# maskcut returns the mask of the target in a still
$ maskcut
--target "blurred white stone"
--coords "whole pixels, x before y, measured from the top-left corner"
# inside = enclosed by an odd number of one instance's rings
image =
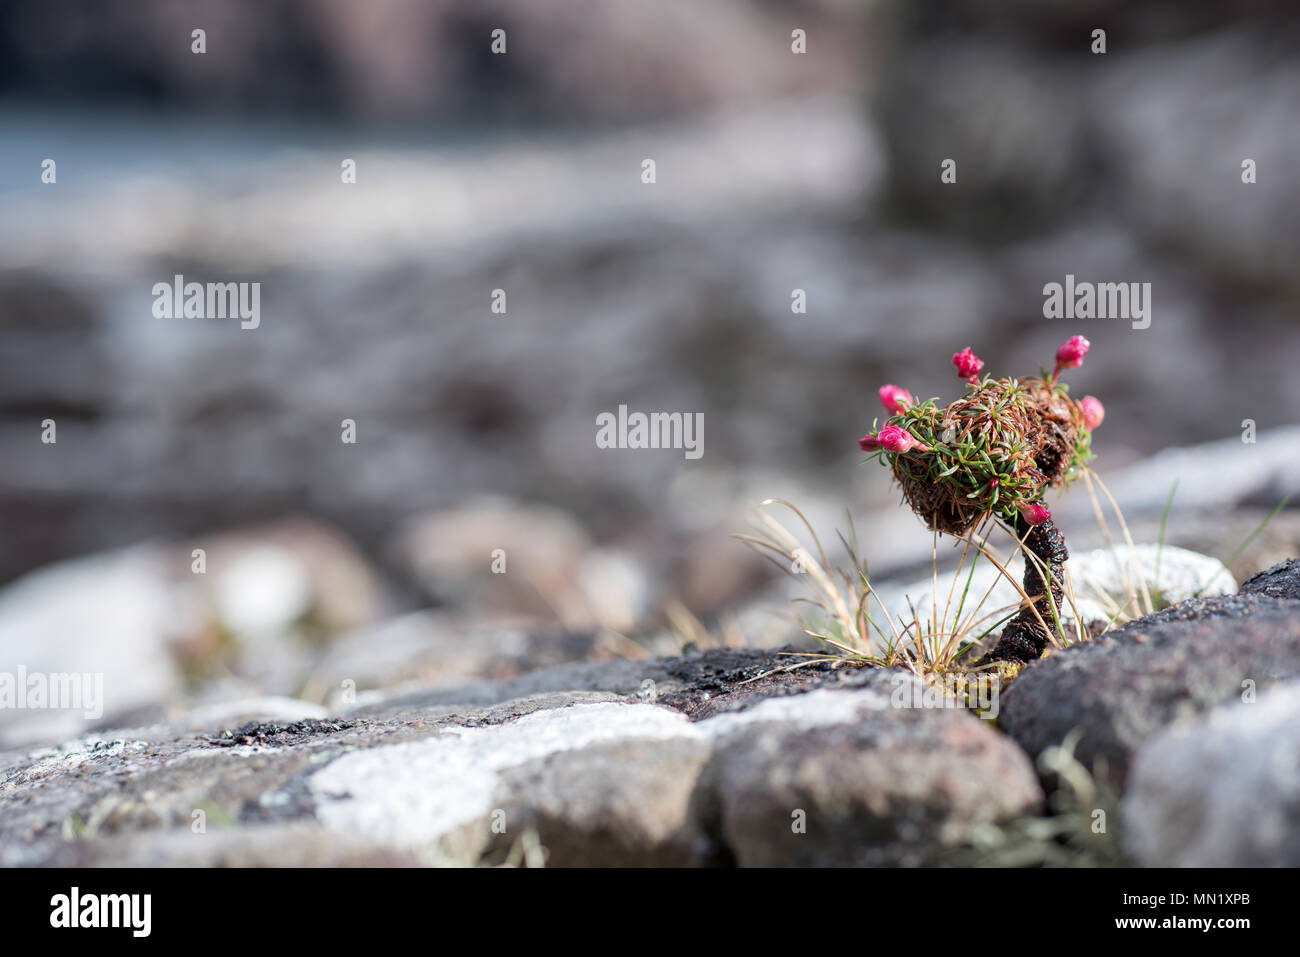
[[[1073,555],[1066,565],[1074,590],[1074,604],[1065,601],[1061,617],[1068,622],[1075,621],[1075,607],[1085,624],[1110,621],[1120,607],[1130,609],[1124,618],[1138,617],[1131,596],[1140,596],[1143,582],[1151,593],[1158,590],[1166,606],[1193,597],[1209,597],[1236,592],[1236,582],[1220,560],[1171,545],[1141,544],[1132,549],[1125,545]],[[1024,562],[1019,554],[1006,563],[1015,585],[983,557],[971,572],[974,549],[959,577],[952,568],[940,571],[936,582],[933,576],[905,585],[872,582],[872,586],[892,618],[911,620],[911,607],[929,630],[937,594],[940,628],[951,629],[960,605],[963,623],[978,606],[977,619],[985,619],[974,633],[990,627],[1022,601],[1016,585],[1022,581]],[[873,599],[870,608],[878,615],[880,604]]]
[[[578,570],[579,586],[595,619],[600,625],[625,633],[633,631],[649,610],[651,586],[647,575],[641,564],[625,551],[603,547],[590,552],[583,560]]]
[[[1293,683],[1267,691],[1255,701],[1226,704],[1205,717],[1175,724],[1144,744],[1135,756],[1122,809],[1124,841],[1140,865],[1163,867],[1294,867],[1300,864],[1300,684]]]
[[[229,565],[218,572],[214,596],[220,621],[237,634],[255,639],[264,639],[284,632],[310,609],[312,602],[311,583],[303,566],[285,549],[269,545],[256,545],[235,556]]]
[[[103,715],[159,703],[179,691],[182,679],[168,647],[179,621],[167,583],[165,566],[156,547],[144,546],[64,562],[30,573],[0,591],[0,670],[13,675],[21,664],[29,674],[79,673],[103,676]],[[77,735],[94,721],[79,710],[45,709],[0,710],[0,741],[8,744],[48,737]]]

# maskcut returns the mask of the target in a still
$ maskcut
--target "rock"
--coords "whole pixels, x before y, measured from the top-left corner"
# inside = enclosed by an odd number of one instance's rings
[[[1295,449],[1300,440],[1300,426],[1289,426],[1258,433],[1256,443],[1247,445],[1237,436],[1187,447],[1163,449],[1130,466],[1106,474],[1107,485],[1127,515],[1161,514],[1168,504],[1171,510],[1170,522],[1176,525],[1179,519],[1208,511],[1220,511],[1251,504],[1271,509],[1288,496],[1300,496],[1300,476],[1295,467]],[[1086,494],[1069,506],[1072,519],[1083,522],[1092,512]],[[1168,498],[1176,481],[1172,504]]]
[[[1157,541],[1163,532],[1166,544],[1213,556],[1233,557],[1228,569],[1233,578],[1243,582],[1264,570],[1300,552],[1300,510],[1284,510],[1273,514],[1275,503],[1271,507],[1231,506],[1221,509],[1172,510],[1168,521],[1163,520],[1163,509],[1133,509],[1125,518],[1135,541]],[[1097,524],[1081,517],[1069,525],[1069,547],[1078,551],[1105,546],[1105,538]]]
[[[553,625],[520,616],[504,617],[425,610],[402,615],[337,637],[314,662],[302,696],[343,707],[345,692],[383,691],[414,681],[426,688],[441,686],[449,688],[475,681],[506,681],[546,667],[613,658],[615,649],[593,632],[564,632]]]
[[[704,806],[709,798],[699,779],[712,754],[708,742],[689,737],[670,741],[646,740],[633,736],[623,740],[564,751],[527,761],[501,772],[492,803],[503,811],[501,820],[510,826],[501,835],[492,835],[486,854],[507,852],[520,833],[533,832],[545,848],[547,864],[569,866],[682,866],[718,863],[727,860],[708,829]]]
[[[1256,701],[1227,704],[1198,719],[1175,724],[1144,743],[1135,756],[1122,808],[1125,843],[1136,860],[1146,867],[1300,867],[1300,683],[1289,682],[1260,695]]]
[[[1177,547],[1142,544],[1131,549],[1125,545],[1073,554],[1066,566],[1074,587],[1074,604],[1066,602],[1060,610],[1063,622],[1074,622],[1076,609],[1085,626],[1110,623],[1117,608],[1133,608],[1133,596],[1140,596],[1142,581],[1166,603],[1176,603],[1192,597],[1213,597],[1228,594],[1237,589],[1231,575],[1219,560]],[[953,567],[939,572],[937,592],[933,576],[904,587],[884,582],[872,586],[892,617],[911,620],[912,608],[922,621],[930,621],[937,593],[941,628],[952,628],[959,615],[965,622],[979,606],[978,618],[1001,609],[1008,614],[1021,602],[1020,585],[1025,560],[1019,552],[1006,564],[1015,584],[983,558],[971,569],[973,552],[960,576]],[[997,620],[998,615],[984,623],[985,628]],[[969,580],[968,598],[961,602]]]
[[[683,657],[634,660],[620,657],[605,661],[583,661],[544,667],[508,679],[451,682],[441,685],[413,682],[397,687],[359,695],[356,701],[340,708],[341,715],[380,717],[425,708],[486,707],[517,699],[563,692],[599,692],[622,696],[636,696],[649,702],[662,701],[693,715],[691,703],[704,699],[715,702],[746,697],[750,691],[765,687],[758,680],[788,663],[782,654],[793,649],[781,648],[772,650],[715,649]],[[806,688],[808,682],[845,680],[840,674],[829,674],[823,669],[802,669],[785,676],[770,693]]]
[[[594,544],[575,520],[558,509],[525,505],[500,499],[484,499],[450,510],[434,513],[411,521],[395,548],[427,592],[437,600],[492,613],[551,617],[569,628],[590,628],[598,623],[579,583]]]
[[[690,723],[682,715],[646,704],[594,703],[540,711],[492,728],[449,729],[426,741],[349,754],[311,777],[321,821],[340,833],[365,833],[385,845],[433,850],[439,858],[473,860],[494,842],[500,851],[524,829],[535,828],[555,864],[700,864],[730,858],[742,864],[930,863],[975,827],[1027,812],[1042,798],[1026,756],[974,717],[954,710],[907,710],[890,707],[890,677],[878,672],[866,688],[818,690],[761,700]],[[718,815],[722,843],[707,830],[710,813]],[[792,832],[795,812],[801,810],[808,834]],[[494,839],[490,834],[494,813],[505,831]]]
[[[695,777],[687,772],[708,756],[678,748],[678,762],[669,762],[666,751],[654,754],[652,760],[667,777],[639,803],[616,781],[629,770],[619,763],[588,766],[594,778],[555,782],[562,790],[542,793],[540,806],[522,813],[509,801],[498,805],[498,792],[512,788],[502,782],[502,772],[568,752],[581,753],[594,746],[604,746],[607,757],[621,753],[616,744],[671,741],[688,736],[689,723],[681,715],[647,704],[606,702],[535,711],[505,725],[451,728],[427,740],[346,754],[313,775],[307,783],[316,802],[316,815],[327,829],[340,833],[361,833],[380,845],[416,848],[454,862],[471,863],[485,852],[496,808],[503,808],[505,835],[513,835],[513,821],[541,821],[558,809],[570,846],[577,841],[573,832],[587,830],[589,841],[598,839],[602,830],[630,841],[638,834],[651,836],[651,843],[635,849],[653,851],[680,827]],[[516,771],[514,789],[531,804],[536,798],[525,790],[530,776],[540,781],[537,767]],[[592,860],[594,848],[582,840],[572,864]],[[585,800],[567,809],[562,798],[577,796],[580,790]],[[646,760],[643,745],[623,753]],[[666,819],[653,816],[668,811]],[[590,818],[575,822],[574,815]]]
[[[1300,560],[1290,559],[1273,566],[1247,580],[1241,587],[1240,592],[1244,594],[1256,594],[1275,598],[1300,599]]]
[[[102,719],[142,706],[159,704],[180,692],[182,676],[169,647],[185,624],[167,584],[166,566],[158,549],[140,547],[66,562],[31,573],[0,591],[0,682],[6,674],[15,682],[22,668],[29,679],[55,681],[58,675],[77,675],[90,696],[75,707],[51,700],[38,707],[6,705],[0,725],[0,746],[75,735]],[[19,695],[25,699],[28,688],[18,688]]]
[[[1194,599],[1130,623],[1091,642],[1072,645],[1026,667],[1002,695],[999,725],[1026,751],[1036,756],[1049,746],[1060,744],[1073,728],[1083,731],[1076,753],[1082,763],[1098,772],[1103,762],[1107,776],[1118,785],[1125,780],[1134,751],[1160,729],[1178,719],[1196,715],[1241,696],[1246,689],[1264,689],[1300,675],[1300,603],[1247,594],[1209,599]]]
[[[574,691],[599,691],[621,696],[635,695],[647,681],[655,688],[676,690],[681,687],[657,661],[614,660],[607,662],[582,662],[539,669],[509,680],[497,681],[487,679],[453,682],[441,686],[412,681],[392,688],[357,695],[355,703],[340,705],[339,713],[346,716],[387,717],[417,709],[439,709],[447,714],[470,707],[486,707],[532,696]]]
[[[823,664],[785,672],[789,659],[766,652],[721,650],[678,658],[551,669],[508,682],[395,696],[334,718],[290,717],[290,702],[264,703],[110,732],[41,751],[0,753],[0,862],[7,865],[129,863],[201,865],[290,861],[306,864],[411,863],[464,865],[518,859],[562,865],[932,862],[982,824],[1031,811],[1042,798],[1027,759],[986,723],[953,707],[895,707],[894,691],[920,687],[911,675]],[[223,718],[249,711],[281,711],[285,718],[222,726]],[[796,808],[808,829],[793,844],[788,837]],[[498,701],[503,691],[528,689],[531,695]]]
[[[1067,567],[1078,594],[1092,607],[1090,615],[1080,611],[1086,622],[1110,621],[1116,607],[1133,608],[1132,597],[1140,594],[1143,585],[1164,605],[1173,605],[1190,598],[1208,598],[1231,594],[1236,590],[1236,583],[1222,562],[1214,558],[1171,545],[1145,544],[1129,548],[1126,544],[1084,553],[1070,560]]]
[[[102,684],[103,696],[94,708],[56,707],[6,709],[0,732],[0,744],[63,739],[92,728],[158,719],[201,703],[214,704],[247,698],[296,697],[335,634],[365,625],[375,617],[387,598],[368,564],[342,535],[319,522],[288,518],[275,523],[191,537],[188,541],[155,542],[50,565],[0,589],[0,673],[14,675],[23,667],[29,677],[79,674]]]
[[[984,723],[961,711],[892,709],[882,693],[819,690],[795,697],[763,701],[739,715],[747,725],[713,732],[721,739],[715,764],[722,830],[727,847],[741,866],[912,866],[936,863],[947,850],[969,838],[975,829],[1033,811],[1043,798],[1028,757]],[[701,723],[705,727],[734,717],[725,715]],[[833,719],[817,714],[833,702],[832,710]],[[845,713],[841,708],[852,703],[859,709]]]
[[[183,718],[173,718],[174,723],[181,723],[193,729],[246,724],[250,722],[293,722],[305,720],[325,720],[329,714],[324,707],[301,700],[275,697],[229,701],[189,708]]]
[[[649,576],[637,558],[628,552],[617,548],[606,547],[595,549],[584,558],[578,570],[578,584],[590,614],[591,623],[621,634],[634,633],[646,619],[651,607],[652,587]]]

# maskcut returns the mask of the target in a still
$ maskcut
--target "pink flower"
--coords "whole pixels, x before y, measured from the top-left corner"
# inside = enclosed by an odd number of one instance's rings
[[[1079,401],[1079,405],[1084,417],[1086,430],[1090,432],[1102,424],[1106,412],[1103,405],[1095,396],[1088,395]]]
[[[1051,514],[1048,508],[1040,502],[1034,503],[1027,503],[1020,506],[1020,512],[1022,517],[1027,524],[1036,526],[1043,524],[1051,519]]]
[[[882,445],[881,440],[872,435],[868,434],[861,437],[858,441],[860,449],[865,452],[873,452],[878,450]]]
[[[952,356],[952,363],[956,369],[958,376],[975,383],[985,364],[973,352],[971,348],[967,347]]]
[[[903,428],[895,426],[886,426],[879,431],[878,440],[881,446],[889,451],[897,453],[906,453],[914,448],[927,451],[929,447],[922,443]]]
[[[880,388],[879,393],[880,400],[885,409],[891,413],[897,414],[902,412],[905,406],[910,405],[914,400],[909,390],[890,384]]]
[[[1076,368],[1080,366],[1091,345],[1089,340],[1081,335],[1075,335],[1066,340],[1058,349],[1056,355],[1056,372],[1066,369]]]

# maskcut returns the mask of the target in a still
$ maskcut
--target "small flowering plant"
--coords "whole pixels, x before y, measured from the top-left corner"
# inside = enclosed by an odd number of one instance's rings
[[[968,382],[965,395],[944,407],[935,398],[918,403],[907,390],[889,384],[880,390],[880,399],[889,415],[876,431],[859,438],[859,447],[890,467],[908,504],[931,529],[960,537],[993,516],[1005,518],[1044,567],[1026,566],[1025,592],[1032,600],[1046,595],[1046,583],[1038,572],[1049,570],[1054,607],[1059,607],[1059,573],[1068,553],[1042,498],[1049,488],[1063,487],[1078,477],[1091,456],[1091,433],[1105,418],[1101,402],[1090,395],[1076,402],[1060,378],[1062,371],[1080,367],[1091,343],[1079,334],[1066,340],[1057,351],[1055,369],[1024,380],[983,375],[984,363],[967,347],[951,358],[958,376]],[[1008,626],[993,656],[1027,661],[1040,655],[1047,642],[1040,613],[1030,608]]]

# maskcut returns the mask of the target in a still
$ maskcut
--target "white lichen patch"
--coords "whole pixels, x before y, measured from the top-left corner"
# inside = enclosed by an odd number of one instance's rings
[[[88,737],[68,742],[56,748],[43,749],[31,752],[28,756],[31,762],[9,771],[0,777],[0,787],[17,782],[28,783],[75,769],[87,763],[99,761],[141,751],[149,746],[146,741],[120,740],[109,740],[93,737]]]
[[[426,845],[459,827],[489,814],[499,771],[562,751],[623,739],[666,739],[690,735],[689,724],[683,715],[650,705],[600,703],[532,713],[508,724],[482,728],[452,728],[426,740],[388,746],[346,754],[311,776],[308,784],[317,803],[317,817],[327,828],[342,833],[359,833],[388,844]]]

